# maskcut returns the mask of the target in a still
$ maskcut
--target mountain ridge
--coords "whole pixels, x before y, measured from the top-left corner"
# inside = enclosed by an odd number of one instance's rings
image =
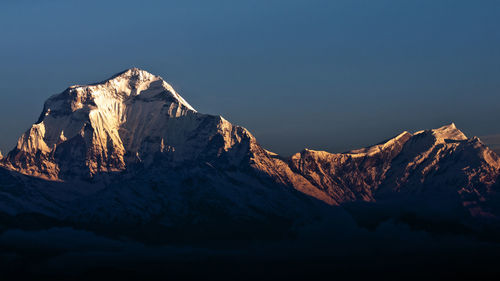
[[[379,144],[342,153],[333,153],[306,149],[289,157],[282,157],[263,148],[247,129],[232,124],[221,116],[199,113],[160,77],[133,67],[99,83],[72,86],[48,99],[38,121],[20,137],[16,147],[0,160],[0,165],[5,170],[0,177],[0,210],[13,214],[35,212],[75,223],[133,221],[144,223],[154,221],[165,227],[188,223],[198,224],[213,223],[223,217],[232,222],[242,219],[267,223],[269,218],[279,221],[307,221],[327,214],[332,210],[354,202],[363,202],[389,206],[395,202],[401,205],[392,211],[395,215],[403,211],[447,215],[460,213],[459,221],[499,219],[500,209],[494,203],[499,192],[500,158],[476,137],[468,138],[452,123],[439,128],[411,133],[405,131]]]

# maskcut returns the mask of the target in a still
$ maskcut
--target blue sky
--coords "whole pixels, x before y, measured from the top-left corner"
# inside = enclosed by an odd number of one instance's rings
[[[164,77],[192,105],[200,112],[222,115],[233,123],[247,127],[266,148],[284,154],[296,153],[305,147],[337,152],[375,143],[406,130],[411,131],[437,127],[454,121],[467,135],[487,135],[500,133],[500,1],[380,0],[372,1],[134,1],[14,1],[0,1],[0,148],[4,153],[13,147],[17,139],[39,116],[45,99],[73,84],[83,84],[102,80],[129,67],[135,66]]]

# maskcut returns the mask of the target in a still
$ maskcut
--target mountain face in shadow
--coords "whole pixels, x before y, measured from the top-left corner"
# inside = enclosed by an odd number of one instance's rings
[[[343,153],[331,153],[306,149],[288,158],[282,157],[263,148],[249,131],[226,120],[222,117],[199,113],[160,77],[133,67],[100,83],[73,86],[47,100],[39,119],[19,140],[15,148],[0,159],[0,231],[42,231],[64,228],[96,234],[113,240],[126,238],[143,243],[161,244],[170,243],[227,243],[233,241],[298,239],[332,241],[351,232],[355,238],[366,230],[375,231],[387,223],[403,224],[415,231],[434,233],[449,233],[493,241],[499,225],[500,158],[476,137],[468,138],[453,123],[436,129],[412,133],[406,132],[373,146]]]

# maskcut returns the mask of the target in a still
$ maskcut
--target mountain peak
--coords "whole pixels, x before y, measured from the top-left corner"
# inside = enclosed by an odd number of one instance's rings
[[[160,150],[162,138],[170,140],[165,145],[173,147],[181,145],[184,141],[184,129],[188,131],[196,124],[195,110],[166,82],[160,77],[138,68],[129,68],[99,83],[72,86],[63,92],[49,98],[44,105],[44,109],[38,120],[19,140],[15,150],[8,154],[7,160],[19,171],[32,175],[41,175],[51,179],[56,178],[63,167],[70,166],[58,160],[63,150],[70,155],[78,155],[80,162],[92,173],[124,170],[126,164],[136,160],[127,156],[138,154],[153,155]],[[78,146],[79,152],[71,151]],[[182,126],[175,124],[185,121]],[[46,163],[52,163],[48,169]],[[66,168],[70,172],[76,169]],[[183,117],[181,121],[174,121]]]
[[[450,123],[441,127],[435,130],[457,130],[456,124],[453,122]]]
[[[109,84],[110,82],[119,80],[121,81],[126,80],[130,80],[136,82],[143,82],[149,80],[164,80],[159,76],[157,76],[147,71],[134,67],[117,73],[104,80],[88,84],[77,84],[69,86],[68,89],[74,89]]]
[[[438,142],[443,142],[447,140],[457,141],[461,141],[466,140],[468,139],[466,135],[460,130],[456,127],[455,123],[452,123],[445,125],[436,129],[427,130],[423,130],[415,132],[414,135],[427,134],[434,136]]]
[[[94,102],[96,97],[102,97],[107,100],[112,99],[122,100],[131,97],[141,96],[145,100],[151,100],[169,99],[173,102],[181,105],[192,111],[196,111],[193,107],[174,90],[172,86],[165,81],[162,77],[153,74],[145,70],[134,67],[118,73],[105,80],[98,82],[85,85],[74,85],[69,87],[65,92],[53,96],[49,101],[52,99],[60,100],[64,96],[69,96],[75,100],[80,100],[83,96]]]
[[[373,146],[363,148],[349,151],[343,154],[348,154],[353,157],[359,157],[372,156],[377,154],[388,149],[391,150],[396,147],[400,147],[410,139],[413,135],[406,130],[398,135]]]
[[[436,129],[432,130],[434,136],[435,136],[440,139],[457,140],[467,140],[467,136],[461,131],[460,131],[453,122],[449,124]]]
[[[133,67],[128,69],[127,69],[112,76],[109,80],[111,80],[118,77],[125,78],[161,78],[145,70],[139,68]]]

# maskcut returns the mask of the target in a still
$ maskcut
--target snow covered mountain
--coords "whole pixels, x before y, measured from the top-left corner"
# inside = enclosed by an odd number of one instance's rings
[[[222,221],[222,217],[266,220],[269,215],[284,220],[299,217],[304,210],[321,209],[319,202],[295,190],[302,190],[328,202],[332,200],[302,177],[293,173],[288,165],[274,154],[263,149],[246,129],[233,125],[221,117],[198,113],[161,78],[133,67],[97,84],[70,87],[62,93],[49,98],[38,121],[20,138],[15,148],[1,161],[4,175],[0,180],[0,194],[6,203],[0,205],[0,210],[9,214],[40,213],[63,220],[105,224],[111,221],[128,223],[154,220],[164,225],[180,224],[190,221],[199,223],[205,220]]]
[[[7,155],[6,162],[10,167],[24,174],[56,180],[74,176],[91,176],[104,172],[115,172],[125,170],[128,164],[159,152],[168,154],[174,147],[181,152],[174,154],[180,159],[185,149],[197,149],[187,142],[189,132],[198,127],[202,121],[200,115],[161,78],[141,70],[133,68],[119,74],[101,83],[83,86],[72,86],[62,93],[49,98],[38,121],[20,138],[15,149]],[[213,123],[222,127],[224,121],[213,119]]]
[[[471,217],[495,219],[500,215],[500,210],[495,203],[498,199],[500,168],[500,158],[477,138],[468,138],[452,124],[436,129],[413,133],[406,132],[375,146],[338,154],[306,149],[288,159],[263,149],[248,130],[232,124],[220,116],[199,113],[160,77],[133,67],[100,83],[72,87],[48,99],[38,121],[20,138],[15,148],[0,160],[0,212],[12,215],[35,212],[61,221],[91,225],[150,223],[170,227],[182,225],[245,224],[255,227],[255,220],[267,226],[292,225],[325,215],[351,202],[385,203],[416,202],[415,209],[436,213],[457,213],[456,209]]]
[[[430,208],[436,205],[436,212],[454,212],[450,205],[460,205],[473,216],[486,217],[494,217],[499,212],[486,203],[490,199],[497,196],[499,190],[497,184],[500,173],[500,158],[476,137],[469,139],[453,124],[436,129],[417,132],[413,134],[406,132],[375,146],[339,154],[332,154],[327,152],[306,150],[293,156],[291,162],[293,170],[301,174],[320,189],[325,191],[338,202],[362,201],[373,202],[397,202],[420,201]]]

